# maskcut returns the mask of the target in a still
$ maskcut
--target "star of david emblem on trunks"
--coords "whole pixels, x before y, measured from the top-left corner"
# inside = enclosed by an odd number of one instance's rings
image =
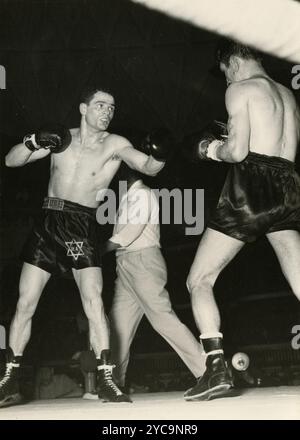
[[[69,242],[65,242],[66,245],[68,249],[67,252],[67,256],[71,256],[72,257],[77,261],[78,257],[80,256],[84,256],[84,253],[82,248],[83,246],[83,241],[76,241],[74,238],[73,240]]]

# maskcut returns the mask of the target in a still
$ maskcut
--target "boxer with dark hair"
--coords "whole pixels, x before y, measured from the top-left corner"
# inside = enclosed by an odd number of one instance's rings
[[[252,50],[233,42],[221,46],[218,55],[221,69],[225,75],[228,86],[225,98],[229,118],[227,123],[228,134],[221,136],[216,129],[212,134],[205,131],[196,144],[197,154],[200,159],[230,162],[232,164],[226,179],[216,210],[202,238],[187,281],[187,285],[190,292],[194,316],[201,334],[200,338],[207,355],[206,372],[194,387],[185,393],[185,400],[204,400],[226,394],[233,385],[225,362],[220,329],[220,315],[213,293],[213,287],[219,274],[235,256],[247,242],[252,242],[262,235],[266,235],[278,258],[283,272],[295,295],[300,299],[300,178],[295,169],[295,161],[300,135],[300,113],[292,92],[269,77],[257,56],[252,54]]]
[[[243,45],[233,40],[228,40],[230,39],[222,38],[219,43],[216,52],[216,58],[218,63],[221,63],[228,67],[229,67],[231,61],[233,56],[238,57],[245,60],[254,60],[261,64],[262,59],[262,55],[255,49],[248,46]]]
[[[124,137],[109,133],[107,130],[115,112],[115,101],[112,95],[100,89],[96,89],[81,99],[79,108],[81,116],[81,126],[70,131],[60,126],[42,128],[35,133],[25,136],[23,142],[13,147],[6,157],[6,165],[10,167],[23,166],[51,154],[51,170],[47,196],[44,201],[42,218],[30,235],[23,252],[24,263],[20,280],[20,295],[15,315],[11,325],[6,373],[0,382],[0,406],[14,405],[20,401],[18,374],[21,357],[30,336],[32,318],[43,290],[53,272],[71,269],[80,292],[84,310],[89,321],[90,342],[98,361],[98,366],[100,397],[104,400],[118,402],[131,400],[121,392],[112,380],[112,365],[110,361],[109,340],[109,330],[101,296],[102,286],[101,260],[99,252],[99,227],[96,222],[96,209],[99,204],[96,196],[99,190],[107,188],[123,160],[131,167],[145,174],[155,175],[165,166],[161,155],[156,153],[159,146],[149,150],[149,156],[134,149],[130,142]]]

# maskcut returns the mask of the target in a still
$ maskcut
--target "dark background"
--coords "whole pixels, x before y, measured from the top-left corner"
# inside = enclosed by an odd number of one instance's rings
[[[46,192],[49,173],[48,158],[20,169],[10,169],[3,166],[6,152],[26,134],[49,120],[61,122],[71,128],[79,125],[79,95],[88,84],[109,87],[116,99],[116,113],[110,130],[126,136],[136,145],[148,131],[161,128],[169,130],[174,139],[174,155],[156,179],[145,178],[146,183],[155,188],[205,188],[205,219],[207,220],[217,201],[227,169],[225,164],[195,164],[188,161],[184,137],[205,126],[210,119],[227,119],[224,104],[225,81],[215,66],[214,55],[218,36],[143,8],[125,0],[55,0],[0,0],[0,64],[6,68],[6,90],[0,90],[1,187],[1,271],[0,320],[7,326],[11,319],[18,296],[18,279],[20,271],[19,253]],[[300,322],[299,307],[281,273],[276,257],[264,238],[243,249],[240,255],[221,275],[216,286],[216,293],[221,309],[229,347],[232,352],[241,347],[251,345],[290,343],[292,326]],[[78,316],[82,314],[79,295],[71,277],[67,275],[62,278],[53,278],[49,283],[38,307],[33,324],[33,336],[26,352],[28,362],[42,362],[51,359],[67,359],[85,345],[85,337],[78,326]],[[162,225],[162,243],[169,270],[169,291],[177,313],[197,336],[185,282],[200,237],[184,236],[184,225]],[[139,329],[133,348],[134,353],[170,352],[169,346],[144,322]],[[290,63],[266,55],[264,62],[267,71],[273,78],[290,87],[292,76]],[[106,256],[104,263],[104,298],[108,310],[113,296],[114,256]],[[108,237],[111,229],[105,228],[103,238]],[[299,91],[296,97],[300,104]]]

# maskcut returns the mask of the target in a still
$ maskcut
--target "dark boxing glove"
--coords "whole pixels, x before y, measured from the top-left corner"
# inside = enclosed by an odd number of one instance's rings
[[[70,131],[62,125],[56,124],[55,125],[47,126],[40,129],[35,133],[24,136],[23,142],[28,149],[33,152],[38,150],[42,148],[51,150],[51,153],[59,153],[63,151],[70,145],[72,138]]]
[[[172,145],[173,143],[170,137],[169,133],[162,129],[147,135],[141,144],[139,150],[147,154],[152,156],[156,160],[165,162],[169,156],[171,152]]]

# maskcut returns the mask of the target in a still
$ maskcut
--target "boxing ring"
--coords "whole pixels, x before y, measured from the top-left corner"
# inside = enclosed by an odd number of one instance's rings
[[[300,420],[300,385],[285,386],[238,389],[233,396],[207,401],[186,402],[183,398],[183,392],[176,391],[151,393],[138,393],[132,395],[133,403],[104,403],[99,400],[86,400],[82,398],[66,398],[43,400],[34,400],[0,410],[0,420],[131,420],[248,420]],[[230,14],[241,1],[229,0],[222,2],[215,0],[188,1],[134,0],[134,1],[154,8],[177,18],[182,18],[194,24],[216,33],[231,37],[235,37],[241,41],[262,49],[266,52],[273,54],[293,62],[300,62],[300,42],[299,38],[300,4],[296,2],[279,0],[265,0],[259,2],[261,17],[257,22],[255,2],[247,2],[243,6],[248,8],[244,16],[247,23]],[[272,4],[274,9],[273,24],[268,18],[268,9]],[[219,14],[214,14],[217,9]]]
[[[71,398],[33,401],[22,405],[1,409],[0,420],[133,420],[246,420],[300,420],[300,385],[298,386],[289,386],[245,389],[239,391],[239,395],[203,402],[188,402],[184,401],[182,392],[173,392],[138,394],[132,395],[133,403],[105,403],[95,400],[85,400],[81,398]]]
[[[170,16],[190,23],[226,37],[234,39],[268,53],[296,62],[300,62],[300,43],[299,38],[300,6],[299,2],[292,0],[202,0],[190,0],[186,1],[180,0],[132,0],[132,1],[157,10]]]

